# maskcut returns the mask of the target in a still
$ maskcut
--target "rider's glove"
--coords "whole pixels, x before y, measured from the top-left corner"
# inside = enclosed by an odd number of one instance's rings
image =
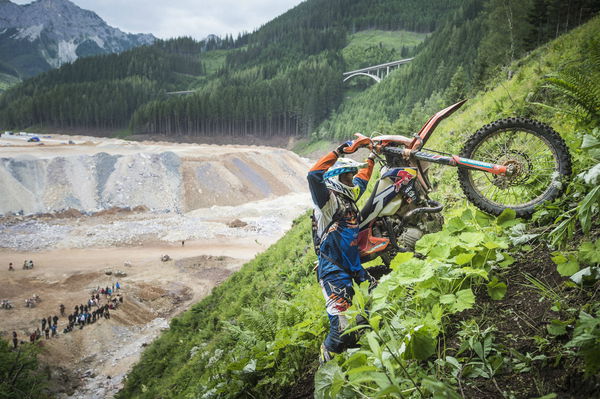
[[[346,149],[351,149],[354,142],[353,140],[349,140],[338,146],[336,150],[334,151],[336,152],[338,156],[343,156],[341,155],[346,154],[354,152],[356,150],[349,152],[351,151],[346,152]]]
[[[368,157],[368,160],[376,161],[375,160],[377,157],[377,155],[373,152],[371,152]]]

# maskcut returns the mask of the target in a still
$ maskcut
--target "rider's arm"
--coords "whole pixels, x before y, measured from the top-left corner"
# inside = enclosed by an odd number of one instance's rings
[[[324,180],[324,174],[330,167],[334,165],[337,160],[338,156],[337,152],[333,151],[324,156],[316,162],[309,172],[307,178],[313,202],[319,209],[323,208],[330,198],[330,194]]]
[[[365,192],[368,183],[371,177],[374,167],[375,161],[369,157],[366,161],[368,165],[366,168],[360,169],[353,179],[354,184],[360,188],[360,192],[358,198]]]

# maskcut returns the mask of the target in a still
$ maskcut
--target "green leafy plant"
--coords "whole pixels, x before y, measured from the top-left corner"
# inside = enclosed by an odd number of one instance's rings
[[[495,300],[499,300],[503,299],[507,291],[507,287],[506,283],[499,281],[495,276],[487,285],[487,290],[490,297]]]
[[[49,396],[45,390],[47,383],[47,377],[38,368],[37,354],[39,353],[39,348],[35,345],[25,344],[21,344],[17,350],[11,350],[7,341],[0,339],[0,397],[7,398],[23,399],[28,398],[45,398]]]
[[[599,371],[600,367],[600,316],[597,312],[596,317],[582,311],[579,315],[572,338],[565,346],[568,347],[578,348],[578,355],[582,357],[585,363],[587,373],[591,375]]]
[[[493,343],[494,338],[493,334],[495,327],[489,327],[482,329],[474,320],[466,322],[462,322],[462,327],[458,334],[462,340],[461,345],[457,353],[457,357],[467,352],[470,355],[466,358],[462,367],[462,375],[467,378],[475,378],[479,377],[492,378],[502,366],[504,362],[501,352]]]

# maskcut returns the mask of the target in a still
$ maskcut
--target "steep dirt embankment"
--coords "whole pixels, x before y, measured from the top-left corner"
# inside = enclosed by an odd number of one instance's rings
[[[0,214],[22,211],[26,214],[57,211],[72,208],[86,212],[96,211],[113,207],[134,207],[142,204],[153,210],[183,212],[215,205],[236,205],[265,198],[306,190],[304,178],[307,166],[303,160],[288,150],[264,147],[198,145],[163,143],[135,143],[119,140],[87,141],[69,145],[59,141],[43,140],[44,145],[26,142],[15,137],[3,137],[0,144]]]

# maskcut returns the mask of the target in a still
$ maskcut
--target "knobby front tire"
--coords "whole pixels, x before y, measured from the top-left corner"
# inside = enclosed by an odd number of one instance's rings
[[[496,121],[484,126],[468,139],[460,153],[461,157],[513,167],[516,172],[511,176],[498,176],[482,171],[458,168],[458,177],[462,190],[470,202],[488,214],[498,215],[507,208],[515,210],[518,217],[529,217],[539,204],[557,198],[562,192],[571,174],[571,158],[567,147],[560,135],[549,126],[534,120],[523,118],[509,118]]]

